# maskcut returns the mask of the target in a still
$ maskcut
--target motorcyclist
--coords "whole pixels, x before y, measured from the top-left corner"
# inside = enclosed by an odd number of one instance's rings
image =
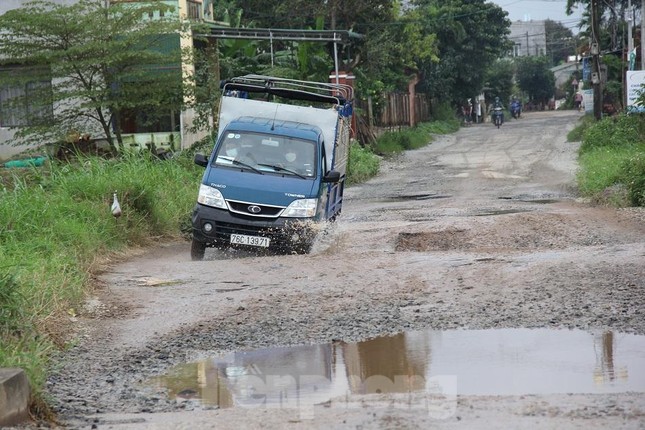
[[[505,122],[504,121],[504,107],[499,98],[500,97],[495,97],[495,100],[492,105],[491,108],[492,113],[493,117],[493,123],[494,121],[494,117],[496,114],[500,115],[501,123]]]
[[[512,101],[510,106],[511,110],[511,113],[514,118],[517,119],[520,117],[521,113],[521,104],[519,100],[515,97],[514,97]]]

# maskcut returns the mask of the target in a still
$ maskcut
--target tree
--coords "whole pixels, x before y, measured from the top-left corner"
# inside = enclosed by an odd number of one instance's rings
[[[518,84],[521,90],[527,93],[530,101],[536,103],[541,103],[546,105],[555,92],[555,78],[553,73],[549,68],[549,60],[544,56],[540,57],[519,57],[517,60],[517,78]]]
[[[369,40],[376,38],[383,40],[382,36],[383,32],[388,32],[390,26],[396,19],[395,12],[395,3],[390,0],[333,0],[322,2],[315,0],[268,0],[264,2],[258,2],[254,0],[237,0],[236,5],[243,10],[243,15],[242,25],[246,26],[252,23],[258,27],[302,29],[315,28],[321,30],[348,30],[366,36],[362,41],[352,41],[348,44],[343,46],[336,46],[340,50],[339,57],[342,62],[341,68],[346,71],[352,71],[356,67],[364,62],[369,55],[378,55],[369,51]],[[326,47],[328,58],[333,61],[334,57],[334,47],[329,43]],[[285,43],[274,43],[275,50],[292,49]],[[381,46],[377,54],[384,53],[389,46]],[[266,13],[269,9],[273,13]]]
[[[498,6],[483,0],[419,0],[415,2],[421,21],[424,25],[424,32],[428,34],[436,34],[439,62],[424,62],[422,69],[424,76],[421,87],[427,93],[434,97],[458,104],[478,94],[484,86],[485,72],[499,57],[511,48],[507,37],[510,32],[510,22],[505,11]]]
[[[513,80],[515,72],[515,67],[512,60],[506,59],[499,59],[486,71],[485,92],[487,101],[489,104],[494,97],[499,97],[502,102],[506,105],[513,94],[513,88],[514,84]]]
[[[628,0],[608,0],[606,1],[598,1],[597,5],[600,17],[599,39],[603,48],[610,50],[615,50],[620,47],[624,41],[625,34],[624,30],[625,24],[624,18],[626,14],[629,2]],[[580,35],[587,37],[591,37],[591,8],[592,0],[567,0],[566,11],[567,14],[572,14],[574,6],[584,6],[585,11],[578,27],[582,30]],[[641,9],[641,2],[636,0],[632,0],[632,9],[635,11]]]
[[[184,56],[180,47],[181,25],[171,8],[159,1],[128,3],[113,3],[106,9],[104,0],[81,0],[72,5],[60,5],[48,0],[38,0],[0,16],[0,62],[6,71],[0,75],[0,84],[6,88],[18,88],[14,97],[6,101],[10,108],[25,110],[28,114],[23,120],[16,135],[18,143],[52,142],[64,140],[70,133],[102,133],[113,148],[118,144],[122,146],[123,121],[128,120],[129,113],[145,112],[148,121],[152,123],[169,114],[171,109],[179,110],[184,100],[184,83],[190,84],[182,78],[182,60]],[[28,107],[34,99],[44,101],[34,108]],[[36,95],[27,90],[36,88]]]
[[[609,105],[613,106],[616,110],[620,110],[622,108],[623,92],[623,83],[624,63],[621,57],[616,55],[606,55],[602,57],[602,62],[606,67],[607,72],[606,81],[603,90],[603,104]]]
[[[562,62],[566,62],[569,55],[576,55],[578,43],[571,30],[566,27],[561,23],[546,19],[545,23],[546,43],[546,55],[550,60],[552,65],[557,65]]]

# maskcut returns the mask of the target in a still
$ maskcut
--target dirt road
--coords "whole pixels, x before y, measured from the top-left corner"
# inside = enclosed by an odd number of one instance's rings
[[[577,144],[566,143],[566,133],[574,127],[578,112],[544,112],[506,123],[498,130],[489,124],[475,125],[383,164],[382,173],[371,181],[346,189],[343,215],[321,233],[321,240],[310,255],[260,255],[207,251],[205,261],[190,262],[188,242],[166,244],[113,266],[100,276],[101,284],[76,323],[81,335],[77,345],[66,353],[48,385],[62,423],[73,428],[266,428],[270,429],[295,428],[588,429],[636,429],[645,427],[645,395],[641,392],[482,395],[460,394],[452,398],[436,393],[448,413],[428,410],[433,394],[414,392],[411,396],[427,407],[410,407],[412,397],[399,394],[363,394],[356,392],[313,406],[305,412],[291,408],[220,408],[177,399],[162,387],[148,382],[176,365],[231,352],[290,345],[344,345],[383,335],[422,330],[546,328],[645,335],[645,216],[643,210],[595,208],[577,199],[574,183]]]

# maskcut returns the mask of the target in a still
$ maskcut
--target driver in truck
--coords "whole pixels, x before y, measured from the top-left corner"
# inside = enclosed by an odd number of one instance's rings
[[[240,162],[246,164],[255,163],[256,161],[252,153],[252,146],[247,144],[239,136],[235,138],[228,138],[225,142],[223,150],[221,150],[219,155],[224,156],[232,161]]]
[[[235,159],[240,151],[240,147],[237,141],[237,140],[230,139],[226,141],[225,150],[225,154],[229,157]]]

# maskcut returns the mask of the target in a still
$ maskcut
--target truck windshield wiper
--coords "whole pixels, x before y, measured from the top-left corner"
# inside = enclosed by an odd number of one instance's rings
[[[256,173],[263,175],[264,173],[256,168],[247,163],[234,159],[231,158],[230,160],[234,165],[241,166],[248,168],[252,170]],[[224,157],[222,158],[229,159],[228,157]]]
[[[297,176],[303,179],[307,179],[307,177],[293,170],[282,167],[282,166],[270,164],[258,163],[259,166],[269,167],[272,168],[277,171],[287,172]]]

